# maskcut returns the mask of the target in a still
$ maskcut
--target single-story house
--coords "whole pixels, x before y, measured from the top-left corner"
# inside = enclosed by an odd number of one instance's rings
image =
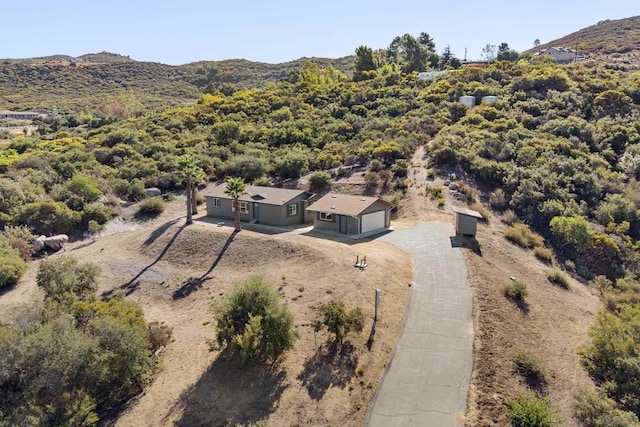
[[[483,216],[478,212],[470,209],[455,207],[455,206],[451,209],[456,213],[456,217],[455,224],[456,235],[458,235],[475,238],[477,229],[477,223],[479,219],[483,219]]]
[[[313,221],[314,229],[337,232],[348,235],[357,236],[386,230],[390,225],[390,216],[393,205],[379,198],[335,193],[329,193],[311,204],[306,210],[314,214]]]
[[[300,190],[288,189],[247,185],[246,190],[249,194],[242,196],[239,201],[240,220],[244,221],[276,226],[284,226],[311,222],[312,216],[305,211],[313,194]],[[214,187],[205,189],[202,193],[206,200],[207,215],[219,218],[234,219],[233,199],[225,193],[225,185],[221,184]]]

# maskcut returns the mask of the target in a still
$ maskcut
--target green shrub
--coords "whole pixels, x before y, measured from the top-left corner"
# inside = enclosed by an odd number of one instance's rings
[[[536,355],[531,352],[523,350],[519,350],[514,353],[512,360],[515,365],[515,371],[526,378],[538,381],[542,383],[546,378],[546,370],[543,363]]]
[[[319,190],[324,188],[329,185],[331,180],[331,176],[327,172],[323,171],[319,171],[312,174],[309,179],[309,183],[312,190]]]
[[[152,322],[147,325],[148,330],[148,334],[149,344],[150,350],[154,352],[160,348],[166,346],[169,342],[171,338],[172,334],[172,328],[166,325],[160,323],[156,321],[157,322]]]
[[[60,302],[70,298],[69,294],[76,298],[89,301],[94,299],[97,286],[97,278],[101,271],[99,267],[91,263],[78,264],[77,258],[69,256],[63,256],[56,258],[51,258],[42,260],[36,277],[37,285],[43,289],[45,293],[45,298]]]
[[[370,162],[369,169],[370,171],[377,172],[383,169],[384,165],[379,160],[375,159]]]
[[[517,216],[513,210],[508,210],[504,212],[504,213],[501,220],[504,224],[509,225],[513,225],[519,221],[518,217]]]
[[[523,282],[516,280],[509,283],[504,286],[504,292],[505,296],[516,301],[524,302],[528,294],[527,285]]]
[[[584,390],[578,393],[574,398],[573,413],[574,417],[582,426],[599,427],[624,427],[639,426],[640,422],[634,413],[619,409],[617,403],[606,394],[602,389],[598,388],[595,392]]]
[[[165,207],[165,203],[160,196],[156,196],[145,199],[139,203],[138,209],[138,213],[147,215],[151,215],[155,216],[160,214],[164,211]]]
[[[600,275],[593,279],[588,282],[588,285],[598,290],[600,295],[604,295],[605,292],[613,288],[613,283],[606,276]]]
[[[491,211],[483,205],[479,203],[475,203],[470,206],[470,209],[474,210],[478,212],[482,215],[483,219],[481,221],[488,223],[490,219],[491,215]]]
[[[46,201],[44,202],[37,202],[26,204],[19,209],[17,216],[17,223],[30,227],[37,234],[42,234],[47,235],[64,233],[68,234],[75,230],[81,218],[80,212],[75,212],[62,202]]]
[[[569,259],[564,262],[565,269],[568,271],[573,272],[577,271],[576,270],[576,267],[575,262]]]
[[[471,187],[463,182],[461,182],[458,186],[458,191],[464,195],[469,203],[471,203],[475,202],[476,198],[476,190]]]
[[[113,215],[113,211],[110,207],[98,204],[89,204],[91,205],[86,205],[82,213],[82,222],[85,227],[88,227],[89,222],[94,221],[99,224],[103,224],[107,222]]]
[[[330,333],[335,336],[336,341],[341,342],[346,335],[352,331],[361,332],[364,325],[364,315],[360,307],[348,311],[342,301],[333,300],[319,306],[317,310],[319,317],[317,324],[324,325]]]
[[[506,412],[512,423],[512,427],[547,427],[559,425],[559,421],[555,416],[553,412],[549,406],[549,402],[547,398],[540,399],[535,397],[528,397],[520,394],[509,401]]]
[[[547,271],[547,277],[549,281],[555,285],[559,286],[564,289],[568,289],[569,287],[568,280],[565,274],[558,269],[554,268]]]
[[[6,225],[4,231],[4,232],[0,234],[0,246],[7,246],[16,249],[21,257],[26,261],[30,259],[33,254],[33,242],[37,237],[25,226],[12,226]]]
[[[80,175],[76,175],[66,183],[66,189],[71,192],[82,198],[86,202],[92,202],[96,200],[102,196],[102,192],[98,188],[95,183],[92,179],[86,176]]]
[[[520,223],[515,224],[507,227],[504,232],[504,236],[509,240],[526,249],[544,246],[543,245],[543,238],[531,230],[526,224]]]
[[[434,200],[440,197],[442,197],[443,193],[443,187],[441,186],[433,186],[433,188],[430,184],[426,184],[426,190],[432,200]]]
[[[252,184],[252,185],[257,186],[261,186],[266,187],[270,186],[270,184],[269,179],[265,176],[261,176],[253,181]]]
[[[550,249],[542,246],[540,247],[536,247],[534,250],[534,254],[537,258],[546,263],[551,264],[553,260],[553,251]]]
[[[499,188],[494,191],[490,193],[489,202],[492,207],[500,210],[506,207],[508,202],[505,194],[503,189]]]
[[[16,285],[26,271],[27,265],[16,249],[5,246],[0,246],[0,288]]]
[[[382,196],[383,200],[397,207],[400,205],[401,202],[404,196],[404,193],[400,191],[394,191],[393,193]],[[395,209],[397,212],[397,208]]]
[[[370,187],[375,187],[379,184],[380,180],[379,176],[376,172],[372,171],[367,171],[364,176],[364,180],[367,186]]]
[[[256,275],[238,283],[230,293],[219,303],[214,306],[216,319],[217,341],[219,345],[238,351],[242,359],[275,360],[288,349],[292,347],[298,335],[294,328],[293,315],[287,306],[282,303],[281,298],[271,283]]]
[[[444,197],[439,197],[437,200],[437,205],[438,207],[442,207],[444,206],[446,201]]]

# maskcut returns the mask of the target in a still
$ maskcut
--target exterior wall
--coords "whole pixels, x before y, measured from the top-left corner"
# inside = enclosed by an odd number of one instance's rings
[[[313,219],[314,228],[324,230],[339,232],[340,215],[332,215],[333,221],[328,221],[320,220],[320,212],[314,212],[314,221]]]
[[[350,235],[356,234],[360,234],[360,222],[357,218],[351,217],[347,217],[347,234],[352,234]]]
[[[465,215],[460,214],[456,214],[456,235],[469,235],[475,237],[476,233],[477,225],[477,218]]]
[[[361,216],[364,214],[370,213],[382,210],[385,210],[385,227],[390,227],[390,208],[388,204],[381,200],[378,200],[368,208],[363,211],[360,215]]]
[[[303,194],[284,205],[279,205],[263,204],[259,202],[248,202],[248,214],[240,214],[241,221],[251,221],[255,219],[261,224],[279,226],[284,226],[304,223],[313,221],[313,214],[305,214],[304,210],[308,206],[304,203]],[[219,208],[214,207],[213,201],[214,197],[206,196],[207,215],[220,218],[230,219],[234,219],[234,214],[232,210],[233,199],[219,198]],[[292,216],[288,215],[289,204],[297,204],[297,214]],[[256,205],[260,205],[257,208],[258,218],[254,218],[253,213]]]

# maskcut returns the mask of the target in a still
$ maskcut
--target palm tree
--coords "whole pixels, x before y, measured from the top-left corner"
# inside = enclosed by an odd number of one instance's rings
[[[241,230],[240,222],[239,201],[240,197],[244,195],[249,194],[246,190],[246,184],[243,178],[238,178],[228,177],[225,182],[225,194],[233,198],[233,202],[235,225],[235,231],[238,232]]]
[[[191,193],[192,193],[191,198],[192,211],[193,215],[198,214],[197,204],[196,193],[197,186],[205,180],[206,176],[205,172],[202,169],[198,167],[196,170],[194,175],[191,180],[192,184]]]
[[[196,162],[192,155],[182,155],[179,160],[180,170],[180,175],[185,181],[187,201],[186,200],[187,209],[186,224],[189,225],[193,223],[192,215],[198,211],[194,209],[195,201],[195,186],[194,184],[203,178],[203,173],[202,169],[198,167]]]

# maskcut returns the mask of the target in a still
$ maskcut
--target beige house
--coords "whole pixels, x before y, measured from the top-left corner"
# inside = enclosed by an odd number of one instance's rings
[[[558,62],[563,63],[567,63],[575,61],[577,56],[577,51],[572,48],[567,48],[556,46],[539,51],[534,54],[536,56],[544,55],[548,55],[554,58]]]

